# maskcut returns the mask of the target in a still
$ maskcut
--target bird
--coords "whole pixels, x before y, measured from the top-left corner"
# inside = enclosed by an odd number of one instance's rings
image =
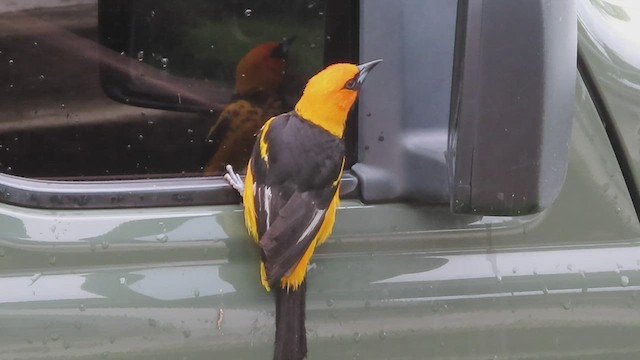
[[[358,65],[343,62],[328,66],[310,79],[293,111],[274,116],[265,123],[257,135],[244,180],[236,173],[231,165],[226,166],[225,180],[241,194],[243,199],[245,224],[251,237],[258,243],[260,255],[260,280],[266,291],[274,291],[276,300],[276,329],[274,349],[274,360],[294,360],[305,359],[307,352],[305,320],[306,271],[316,247],[325,241],[333,230],[339,198],[339,188],[345,162],[344,132],[349,112],[357,97],[365,78],[374,67],[383,60],[379,59]]]
[[[253,48],[241,58],[236,68],[236,74],[234,94],[232,98],[233,102],[224,109],[208,132],[205,141],[214,144],[205,147],[206,164],[204,168],[204,175],[213,175],[223,172],[225,163],[238,167],[245,165],[250,155],[255,135],[267,119],[290,109],[282,93],[282,87],[285,74],[288,55],[295,37],[293,36],[281,41],[272,41],[261,44]]]

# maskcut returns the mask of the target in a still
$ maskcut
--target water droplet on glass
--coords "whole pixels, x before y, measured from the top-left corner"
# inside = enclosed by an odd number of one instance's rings
[[[4,257],[6,253],[4,248],[2,247],[0,247],[0,257]]]
[[[9,65],[13,65],[14,64],[14,60],[12,59],[9,60]]]
[[[573,269],[573,268],[572,264],[568,264],[566,268],[567,268],[568,271],[572,271]]]
[[[114,336],[110,336],[109,339],[110,344],[114,344],[116,340]]]
[[[119,279],[119,283],[122,285],[126,285],[126,278],[124,277],[120,277]]]
[[[84,304],[80,304],[79,306],[79,310],[82,312],[83,312],[87,309],[86,308]]]
[[[144,51],[140,51],[137,53],[137,57],[138,61],[142,62],[144,59]]]
[[[63,343],[63,347],[64,349],[68,349],[70,348],[70,344],[66,339]]]
[[[563,303],[563,308],[566,310],[570,310],[572,307],[573,306],[571,300],[568,300]]]
[[[154,319],[148,319],[148,324],[150,327],[154,327],[154,329],[157,325],[157,321]]]
[[[542,290],[544,294],[549,294],[549,290],[546,286],[545,288],[542,289],[544,290]]]
[[[192,134],[194,133],[194,130],[192,129],[187,129],[187,133],[191,135]]]
[[[193,294],[194,292],[194,297],[196,297],[196,298],[200,296],[200,291],[197,287],[195,290],[194,288]]]
[[[154,17],[155,15],[155,11],[152,10],[150,14],[151,17]]]
[[[247,9],[244,11],[244,15],[247,17],[250,17],[252,15],[252,11],[251,9]]]
[[[144,138],[144,137],[141,133],[138,137],[138,138],[141,142]]]
[[[169,60],[167,59],[169,58],[162,58],[161,60],[161,64],[163,68],[167,68]]]
[[[382,340],[386,339],[387,334],[386,331],[382,330],[379,333],[379,339]]]
[[[185,338],[189,338],[191,334],[191,330],[187,329],[183,330],[183,335]]]
[[[334,304],[334,300],[330,298],[330,300],[329,298],[326,302],[327,307],[332,307]]]
[[[168,237],[166,233],[165,235],[164,233],[162,234],[158,234],[156,237],[157,241],[158,241],[162,243],[166,243],[168,241]]]
[[[109,242],[107,241],[103,241],[101,244],[102,249],[105,250],[109,248]]]
[[[63,102],[61,105],[61,109],[65,110],[63,109],[65,109],[65,105]]]
[[[95,252],[97,247],[98,246],[94,243],[91,243],[90,246],[90,250],[91,252]]]
[[[324,12],[323,11],[319,11],[318,14],[319,16],[323,16],[324,14]]]
[[[518,270],[518,268],[519,267],[515,266],[512,268],[512,272],[513,274],[517,274]]]
[[[34,46],[38,46],[38,42],[36,41],[33,42]]]
[[[44,73],[43,75],[42,73],[39,77],[40,82],[41,81],[45,79]]]
[[[309,9],[314,7],[316,4],[316,2],[314,1],[312,1],[307,4],[307,8],[309,8]]]
[[[622,277],[621,275],[621,285],[624,287],[628,286],[630,281],[628,277],[628,276],[623,275]]]
[[[311,48],[315,48],[316,46],[316,44],[314,43],[312,43],[308,46]]]
[[[49,264],[50,265],[55,265],[57,259],[55,255],[52,256],[50,256],[49,261],[48,260]]]
[[[52,341],[56,341],[60,339],[60,335],[57,333],[53,333],[50,336],[50,338]]]

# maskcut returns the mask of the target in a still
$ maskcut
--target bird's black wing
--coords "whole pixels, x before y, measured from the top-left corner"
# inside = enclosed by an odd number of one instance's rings
[[[255,204],[262,259],[267,271],[268,281],[272,284],[294,269],[313,241],[326,218],[328,208],[335,197],[344,157],[344,144],[342,140],[323,129],[299,117],[294,111],[277,117],[266,124],[258,138],[252,158],[253,172],[255,184]],[[267,159],[261,157],[260,144],[262,140],[267,147]]]

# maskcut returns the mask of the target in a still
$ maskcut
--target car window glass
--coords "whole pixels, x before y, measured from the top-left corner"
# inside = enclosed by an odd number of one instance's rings
[[[33,178],[73,180],[118,179],[219,175],[225,163],[246,163],[255,132],[269,116],[291,110],[309,77],[333,60],[346,60],[344,48],[354,54],[354,42],[332,51],[333,43],[345,42],[326,30],[336,22],[344,23],[342,6],[330,1],[191,1],[99,1],[74,0],[41,4],[0,5],[0,172]],[[357,30],[357,23],[347,23],[348,28]]]

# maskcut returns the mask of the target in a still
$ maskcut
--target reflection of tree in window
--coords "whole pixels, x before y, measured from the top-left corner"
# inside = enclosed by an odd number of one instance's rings
[[[159,68],[163,68],[162,58],[168,59],[168,70],[175,75],[213,80],[233,87],[236,64],[246,53],[259,44],[294,36],[298,39],[296,47],[289,56],[296,65],[289,75],[292,84],[288,95],[297,99],[306,79],[323,67],[325,0],[313,1],[280,0],[274,1],[258,0],[238,2],[228,1],[191,0],[187,2],[139,0],[134,2],[135,19],[132,49],[144,52],[144,61]]]

